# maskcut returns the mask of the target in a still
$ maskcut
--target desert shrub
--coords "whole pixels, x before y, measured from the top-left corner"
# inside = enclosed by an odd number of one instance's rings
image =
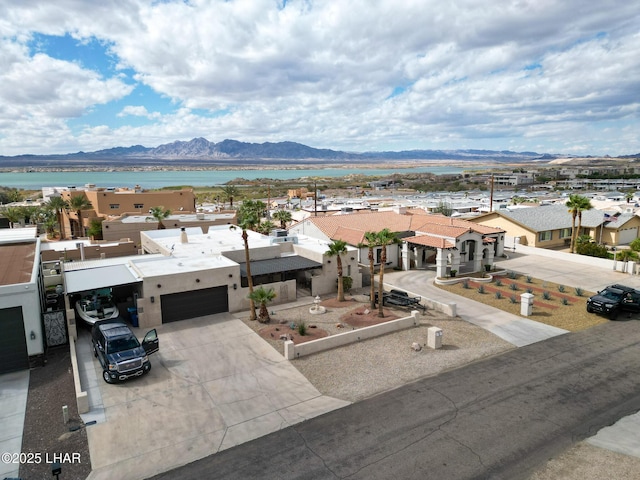
[[[582,255],[603,258],[609,258],[609,253],[606,247],[602,245],[599,245],[593,242],[588,243],[580,244],[576,244],[576,253]]]
[[[576,287],[575,289],[575,293],[578,297],[582,297],[584,293],[583,289]]]
[[[517,303],[517,297],[514,295],[512,295],[509,297],[510,303],[515,304]]]
[[[479,292],[477,293],[483,294],[485,293],[485,289],[483,285],[480,285],[477,290]]]
[[[565,292],[565,287],[564,285],[560,285],[557,287],[559,292],[561,293]]]
[[[510,289],[514,291],[517,291],[518,289],[518,287],[516,283],[511,283],[509,286]]]
[[[496,279],[495,283],[497,287],[498,286],[502,286],[502,281],[500,279]]]
[[[526,291],[526,293],[532,294],[533,292],[534,291],[530,288],[527,288]]]
[[[531,276],[526,276],[526,283],[532,283],[533,280]]]
[[[307,332],[307,327],[306,322],[302,321],[299,321],[297,325],[297,331],[301,336],[305,336]]]
[[[544,291],[543,294],[543,298],[546,300],[551,300],[551,296],[550,292],[546,291]]]
[[[495,292],[495,298],[497,299],[501,299],[502,297],[502,293],[500,291],[496,291],[498,292]]]
[[[570,304],[568,300],[568,299],[563,297],[561,301],[563,305],[570,305]]]
[[[516,279],[517,277],[517,276],[516,272],[512,271],[511,271],[508,273],[508,277],[511,279]]]
[[[466,289],[470,289],[468,280],[464,280],[462,283],[462,287]]]

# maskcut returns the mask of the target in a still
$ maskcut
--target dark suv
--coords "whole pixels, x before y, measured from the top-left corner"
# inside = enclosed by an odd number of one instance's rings
[[[608,315],[612,319],[616,319],[619,313],[623,311],[630,312],[640,312],[640,291],[634,289],[623,285],[615,284],[607,287],[588,299],[586,306],[587,312],[595,312]]]
[[[112,320],[96,322],[92,329],[92,341],[94,354],[99,360],[103,370],[103,378],[105,382],[110,383],[125,380],[130,377],[139,376],[149,372],[152,366],[147,355],[157,352],[159,348],[159,342],[155,328],[145,335],[142,345],[132,331],[124,321]]]

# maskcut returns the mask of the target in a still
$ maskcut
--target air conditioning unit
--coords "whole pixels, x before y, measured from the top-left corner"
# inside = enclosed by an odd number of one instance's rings
[[[286,237],[287,235],[287,230],[283,229],[274,229],[270,231],[270,236],[275,237]]]

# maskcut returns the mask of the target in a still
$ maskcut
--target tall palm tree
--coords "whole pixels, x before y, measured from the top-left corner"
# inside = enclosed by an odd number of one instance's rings
[[[588,198],[577,194],[573,194],[569,196],[569,200],[565,203],[568,208],[568,212],[572,214],[572,230],[570,246],[570,253],[574,253],[577,235],[581,228],[582,212],[593,208]],[[576,229],[576,218],[578,218],[578,225]]]
[[[253,293],[253,281],[251,272],[250,255],[247,230],[254,230],[260,222],[260,218],[256,212],[253,204],[244,201],[238,213],[238,225],[242,230],[242,237],[244,245],[247,276],[247,281],[249,290],[250,310],[250,320],[256,320],[255,303],[252,295]],[[235,229],[235,226],[230,227]]]
[[[261,286],[249,294],[250,299],[256,302],[260,305],[260,312],[258,318],[261,323],[270,323],[270,317],[267,305],[270,302],[277,296],[273,288],[266,289]]]
[[[55,215],[58,225],[60,233],[60,238],[61,240],[65,238],[63,225],[62,222],[62,211],[69,208],[69,204],[61,196],[55,196],[50,198],[49,202],[46,203],[47,207],[54,211]]]
[[[237,186],[233,185],[226,185],[222,188],[222,192],[225,198],[229,201],[230,205],[230,208],[233,208],[233,202],[234,198],[238,196],[239,192],[239,190]]]
[[[328,249],[325,253],[330,257],[336,256],[337,258],[338,289],[337,299],[340,303],[344,301],[343,270],[341,255],[346,254],[347,250],[347,242],[340,240],[335,240],[330,244],[328,245]]]
[[[171,214],[171,209],[166,209],[162,206],[152,207],[149,211],[151,217],[147,217],[147,221],[153,219],[157,221],[158,225],[157,229],[166,229],[165,225],[163,224],[163,220],[167,219]]]
[[[272,216],[274,219],[280,221],[280,226],[282,229],[286,229],[286,224],[292,220],[292,216],[291,212],[288,211],[283,209],[280,209],[273,213]]]
[[[364,239],[366,241],[358,245],[359,248],[366,247],[368,248],[369,271],[370,273],[370,307],[372,311],[376,308],[375,295],[374,268],[374,249],[378,244],[377,233],[375,232],[369,231],[364,233]]]
[[[386,228],[378,232],[376,236],[378,245],[382,247],[381,252],[381,260],[380,264],[378,294],[379,298],[378,307],[378,317],[382,318],[384,317],[383,304],[383,283],[385,266],[387,259],[387,246],[399,242],[397,235]]]
[[[87,210],[92,208],[92,204],[84,194],[80,195],[74,196],[69,200],[69,207],[75,211],[77,216],[78,222],[78,230],[75,235],[79,237],[84,236],[84,229],[82,219],[82,210]]]

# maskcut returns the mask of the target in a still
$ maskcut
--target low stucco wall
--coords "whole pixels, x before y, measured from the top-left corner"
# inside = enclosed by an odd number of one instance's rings
[[[411,312],[411,316],[338,334],[323,338],[295,345],[293,341],[286,341],[284,345],[284,357],[290,360],[363,340],[419,325],[419,312],[415,310]]]
[[[73,376],[78,414],[89,413],[89,401],[87,392],[83,391],[82,390],[79,374],[76,346],[76,339],[72,336],[70,336],[70,353],[72,366]]]
[[[636,266],[634,262],[624,262],[595,257],[568,253],[567,252],[551,250],[521,245],[516,245],[515,253],[531,254],[575,263],[585,265],[594,266],[605,269],[629,273],[638,273]],[[506,255],[509,256],[509,252],[505,251]],[[499,263],[499,258],[494,259]]]

